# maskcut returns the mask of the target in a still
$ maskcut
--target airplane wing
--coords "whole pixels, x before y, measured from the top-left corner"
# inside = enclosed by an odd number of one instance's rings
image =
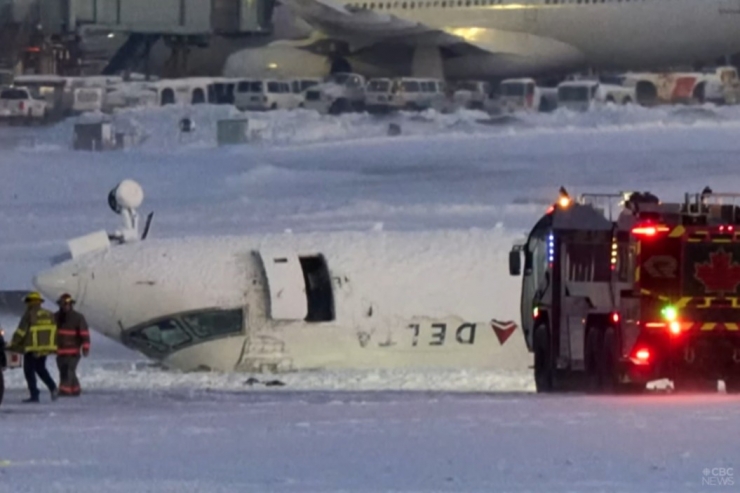
[[[348,43],[351,51],[356,51],[365,47],[388,43],[415,45],[422,44],[451,48],[457,51],[485,51],[468,42],[464,37],[451,32],[447,32],[416,22],[406,20],[389,13],[343,6],[331,0],[281,0],[297,15],[322,32],[321,38],[337,39]],[[311,50],[313,44],[320,44],[316,37],[302,48]]]

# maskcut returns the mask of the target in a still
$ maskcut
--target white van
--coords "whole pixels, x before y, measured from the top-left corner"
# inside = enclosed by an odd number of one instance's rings
[[[521,78],[517,79],[507,79],[501,82],[499,89],[499,95],[496,102],[497,109],[504,112],[531,111],[553,111],[557,106],[557,88],[547,88],[537,86],[535,80],[530,78]]]
[[[461,81],[457,86],[453,96],[453,101],[457,107],[469,109],[484,109],[485,106],[491,92],[491,87],[489,83],[484,81]]]
[[[262,79],[260,80],[242,80],[237,85],[234,101],[235,105],[239,110],[262,111],[281,109],[295,109],[299,103],[293,94],[290,82],[273,79]]]
[[[431,108],[440,110],[443,109],[445,101],[445,87],[443,81],[435,79],[411,78],[402,77],[394,80],[392,90],[394,97],[391,105],[399,109],[416,110],[425,110]]]
[[[593,109],[596,105],[611,104],[623,105],[633,103],[635,99],[635,93],[633,88],[601,83],[595,80],[578,80],[562,82],[558,87],[558,107],[563,107],[575,111],[587,111]]]
[[[290,80],[291,91],[295,100],[295,107],[303,108],[305,106],[306,96],[306,91],[313,87],[317,86],[322,83],[322,79],[318,78],[300,78]]]
[[[193,78],[189,79],[167,79],[154,82],[149,86],[156,91],[158,100],[160,106],[164,106],[176,104],[189,105],[204,104],[208,102],[209,86],[213,81],[213,79],[203,78]]]

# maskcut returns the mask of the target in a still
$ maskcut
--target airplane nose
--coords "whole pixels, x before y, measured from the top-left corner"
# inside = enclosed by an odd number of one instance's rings
[[[49,270],[41,272],[34,277],[33,282],[34,286],[46,297],[51,300],[55,300],[65,293],[70,294],[73,298],[79,302],[80,290],[80,284],[77,269],[71,265],[59,265]]]

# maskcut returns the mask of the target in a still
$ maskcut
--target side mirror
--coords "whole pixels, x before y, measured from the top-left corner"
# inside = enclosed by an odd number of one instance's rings
[[[521,275],[521,253],[519,249],[512,249],[509,254],[509,271],[511,276],[517,276]]]

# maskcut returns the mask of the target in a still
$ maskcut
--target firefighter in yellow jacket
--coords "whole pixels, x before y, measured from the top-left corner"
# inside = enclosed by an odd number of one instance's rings
[[[23,299],[27,307],[17,329],[12,338],[9,350],[24,354],[24,373],[31,398],[23,401],[29,403],[39,402],[39,390],[37,386],[36,374],[50,391],[52,400],[56,400],[58,393],[57,386],[46,368],[46,360],[47,356],[56,352],[56,332],[57,328],[54,315],[41,307],[44,300],[38,292],[31,292]]]

